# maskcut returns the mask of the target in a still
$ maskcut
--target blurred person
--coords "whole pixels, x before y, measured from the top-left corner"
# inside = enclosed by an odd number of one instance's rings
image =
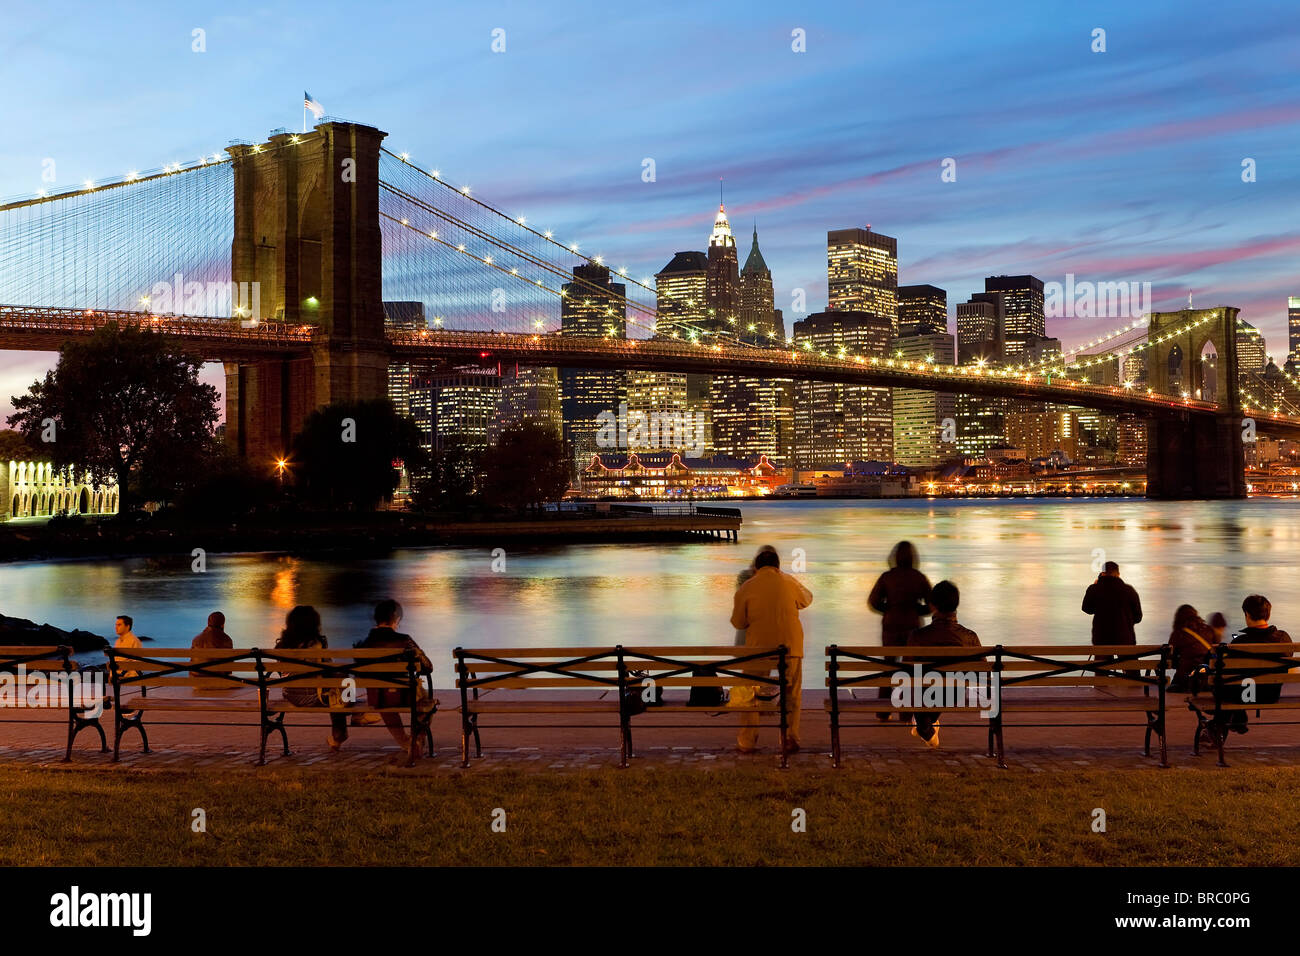
[[[799,750],[802,661],[804,650],[804,636],[798,612],[811,605],[814,596],[796,578],[781,571],[779,555],[773,550],[759,552],[755,559],[755,573],[735,591],[731,621],[732,626],[745,632],[745,646],[751,648],[785,645],[787,652],[785,683],[787,703],[787,729],[785,753],[793,753]],[[738,749],[743,753],[753,753],[756,749],[759,720],[758,713],[742,713],[740,717],[741,728],[738,737]]]

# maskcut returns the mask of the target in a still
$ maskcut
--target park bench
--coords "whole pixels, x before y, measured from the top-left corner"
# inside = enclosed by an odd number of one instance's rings
[[[826,708],[831,718],[833,767],[842,765],[840,730],[845,727],[890,727],[879,720],[846,725],[843,714],[866,713],[875,718],[879,713],[959,712],[979,714],[978,722],[940,724],[944,727],[980,727],[988,733],[988,756],[996,758],[998,767],[1006,767],[1004,736],[1007,714],[1013,715],[1015,727],[1129,726],[1108,721],[1103,724],[1072,720],[1066,723],[1043,721],[1082,715],[1142,713],[1146,755],[1150,756],[1152,734],[1159,736],[1161,767],[1168,766],[1165,730],[1165,676],[1169,659],[1167,646],[1102,646],[998,645],[990,647],[828,647]],[[922,680],[931,674],[954,673],[968,675],[971,682],[989,681],[983,701],[954,694],[932,707],[929,703],[897,707],[891,699],[877,697],[877,688],[893,686],[892,676],[900,671],[914,675],[913,665],[919,666]],[[870,696],[854,697],[858,689]]]
[[[1275,703],[1260,703],[1252,699],[1242,700],[1243,682],[1249,680],[1256,685],[1287,685],[1300,681],[1300,673],[1291,672],[1300,662],[1296,657],[1300,644],[1281,644],[1275,643],[1245,644],[1216,644],[1210,664],[1211,679],[1209,685],[1186,698],[1189,709],[1197,716],[1197,727],[1193,747],[1194,754],[1199,755],[1202,739],[1217,749],[1219,766],[1227,766],[1224,756],[1228,715],[1233,712],[1254,712],[1257,719],[1267,712],[1278,712],[1286,716],[1300,709],[1300,698],[1283,696]],[[1265,724],[1294,724],[1300,721],[1292,719],[1268,719]]]
[[[0,709],[8,719],[18,721],[28,720],[24,715],[32,711],[67,710],[67,735],[64,761],[70,761],[75,738],[83,729],[92,728],[100,734],[101,752],[107,752],[106,736],[99,719],[106,701],[106,686],[103,682],[87,687],[87,680],[98,680],[104,675],[78,670],[68,646],[1,646],[0,651]]]
[[[974,674],[987,681],[995,668],[988,656],[994,653],[994,648],[958,647],[843,646],[832,645],[827,648],[826,672],[827,698],[824,706],[830,716],[833,767],[842,766],[841,730],[851,728],[889,728],[891,724],[878,718],[882,714],[910,715],[919,712],[947,713],[960,712],[977,717],[977,722],[947,723],[943,727],[980,727],[989,733],[989,756],[995,756],[993,722],[979,715],[980,709],[972,706],[970,695],[953,695],[952,699],[924,705],[897,706],[891,696],[879,697],[881,687],[892,695],[898,673],[915,676],[919,666],[922,678],[932,674]],[[851,723],[855,715],[867,715],[868,720]],[[897,686],[912,686],[915,680]]]
[[[1038,721],[1082,715],[1142,715],[1140,723],[1117,723],[1113,720],[1089,722],[1074,720],[1067,723],[1015,721],[1014,727],[1134,726],[1144,728],[1144,755],[1151,756],[1152,735],[1158,737],[1160,752],[1159,767],[1168,767],[1166,724],[1166,690],[1171,659],[1169,645],[1021,645],[996,647],[995,666],[999,674],[1000,708],[993,720],[999,767],[1006,767],[1002,737],[1007,715],[1029,717]]]
[[[656,714],[707,713],[753,713],[776,719],[780,735],[782,768],[788,766],[785,751],[788,704],[783,682],[787,658],[786,647],[754,648],[730,646],[665,646],[617,647],[492,648],[454,649],[462,719],[462,767],[470,764],[470,738],[474,740],[475,756],[482,756],[480,734],[484,715],[583,716],[589,723],[544,725],[563,727],[603,726],[600,718],[618,727],[620,736],[620,767],[626,767],[632,754],[632,720]],[[690,706],[685,699],[651,704],[659,692],[700,687],[742,687],[754,687],[755,700],[742,706]],[[540,724],[491,724],[494,729],[539,727]],[[696,724],[672,724],[676,727],[713,726]]]
[[[115,716],[113,759],[118,761],[122,737],[132,729],[140,734],[143,752],[150,753],[144,718],[158,714],[191,719],[221,714],[256,716],[261,735],[258,765],[265,764],[268,737],[279,733],[285,757],[290,755],[286,727],[307,725],[285,723],[288,716],[371,713],[405,714],[409,719],[411,742],[406,765],[413,765],[420,738],[425,739],[430,757],[434,753],[430,723],[439,701],[419,698],[422,674],[418,654],[403,648],[303,649],[299,650],[152,648],[108,650]],[[286,687],[339,693],[328,706],[299,706],[283,698]],[[367,688],[407,690],[410,706],[371,707],[366,701]],[[214,722],[203,719],[166,720],[169,724],[206,725]]]

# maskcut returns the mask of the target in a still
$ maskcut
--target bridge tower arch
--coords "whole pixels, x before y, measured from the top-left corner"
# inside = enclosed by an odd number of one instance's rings
[[[1236,348],[1237,308],[1220,306],[1212,309],[1150,313],[1146,358],[1147,386],[1159,394],[1197,399],[1206,395],[1205,367],[1201,357],[1208,342],[1217,354],[1215,388],[1219,411],[1214,417],[1185,415],[1153,420],[1148,425],[1147,497],[1157,499],[1245,498],[1245,459],[1242,441],[1243,426],[1238,381],[1238,358]]]
[[[262,144],[229,146],[234,176],[234,237],[232,245],[232,279],[245,307],[255,302],[260,314],[241,317],[312,326],[311,356],[226,363],[226,438],[244,457],[269,466],[285,454],[306,417],[316,408],[338,401],[381,398],[386,394],[388,362],[382,303],[382,250],[379,209],[379,156],[385,132],[359,124],[328,122],[301,136],[281,132]]]

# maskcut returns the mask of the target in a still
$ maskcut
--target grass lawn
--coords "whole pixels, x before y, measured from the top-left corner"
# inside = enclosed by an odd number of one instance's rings
[[[0,768],[0,865],[360,865],[711,864],[737,866],[784,864],[882,865],[1267,865],[1300,863],[1300,846],[1292,839],[1300,823],[1300,768],[1251,768],[1208,772],[1091,770],[1040,774],[936,772],[882,776],[864,771],[786,772],[758,768],[715,771],[650,769],[554,773],[494,772],[419,776],[384,773],[348,775],[308,771],[227,771],[151,772]],[[207,833],[191,831],[193,808],[206,810]],[[807,832],[792,832],[793,809],[806,811]],[[491,830],[494,808],[506,810],[506,832]],[[1093,832],[1094,807],[1106,811],[1106,833]]]

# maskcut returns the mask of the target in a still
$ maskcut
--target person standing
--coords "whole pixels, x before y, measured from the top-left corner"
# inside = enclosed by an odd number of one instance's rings
[[[931,586],[925,575],[917,569],[918,559],[915,547],[907,540],[896,544],[889,557],[889,570],[880,575],[869,594],[867,602],[870,609],[882,615],[882,645],[888,647],[906,645],[912,632],[922,626],[922,617],[928,613]],[[881,687],[878,694],[882,698],[890,697],[890,687]],[[882,712],[877,715],[881,721],[888,721],[890,712]]]
[[[1094,646],[1117,645],[1136,645],[1134,626],[1142,621],[1142,610],[1138,594],[1134,588],[1121,579],[1118,564],[1109,560],[1095,582],[1086,590],[1081,609],[1092,617],[1091,630],[1091,642]]]
[[[732,626],[745,632],[746,648],[785,646],[787,650],[785,685],[787,704],[787,729],[785,753],[799,751],[802,661],[804,650],[804,636],[798,612],[811,605],[813,598],[811,592],[792,576],[781,572],[779,555],[773,550],[760,552],[755,559],[755,573],[735,591],[731,621]],[[758,713],[741,713],[737,748],[743,753],[753,753],[756,749],[759,720]]]
[[[980,641],[976,632],[958,623],[956,613],[960,599],[958,587],[952,582],[945,580],[935,585],[929,599],[932,616],[931,623],[912,632],[907,641],[907,645],[921,647],[980,647]],[[939,748],[938,728],[939,714],[917,712],[911,733],[933,748]]]
[[[756,573],[756,562],[758,555],[767,552],[777,552],[773,545],[762,545],[751,564],[737,573],[736,586],[737,590],[751,578]],[[745,646],[745,629],[735,628],[735,646]]]

